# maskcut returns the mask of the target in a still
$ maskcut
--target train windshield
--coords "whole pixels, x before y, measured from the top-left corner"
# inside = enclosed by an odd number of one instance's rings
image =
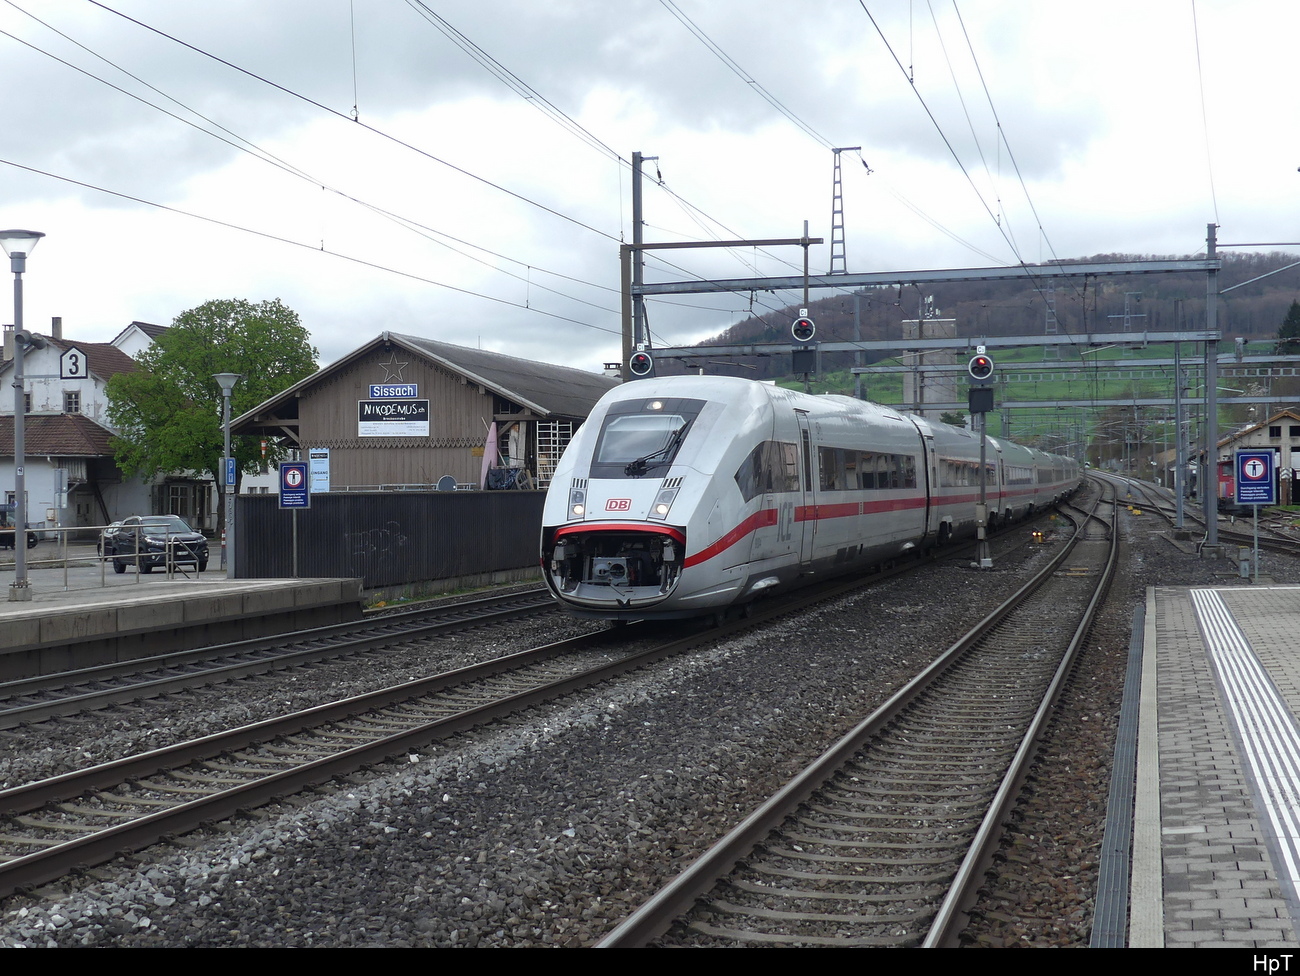
[[[704,405],[704,401],[679,398],[651,398],[614,405],[604,419],[597,441],[591,468],[591,478],[639,477],[648,473],[661,472],[670,465],[685,441],[692,424]]]

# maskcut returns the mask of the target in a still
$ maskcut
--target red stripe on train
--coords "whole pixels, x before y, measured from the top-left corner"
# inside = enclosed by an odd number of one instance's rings
[[[565,526],[557,530],[556,539],[566,535],[606,531],[658,533],[669,535],[681,543],[685,544],[685,535],[681,530],[667,525],[658,525],[651,523],[589,522]]]
[[[730,548],[759,528],[777,524],[777,513],[775,508],[761,510],[752,514],[716,541],[699,552],[689,555],[684,562],[685,567],[697,565],[708,560]]]

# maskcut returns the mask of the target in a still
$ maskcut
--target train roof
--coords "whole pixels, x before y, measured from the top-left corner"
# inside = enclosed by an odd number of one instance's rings
[[[893,419],[905,419],[903,414],[893,407],[842,395],[830,394],[815,395],[807,394],[771,383],[737,377],[706,375],[677,375],[638,380],[622,384],[612,396],[621,401],[642,396],[660,396],[659,390],[671,390],[674,395],[695,397],[702,399],[726,400],[735,398],[740,391],[764,392],[770,400],[790,401],[798,408],[822,414],[830,407],[874,410]]]

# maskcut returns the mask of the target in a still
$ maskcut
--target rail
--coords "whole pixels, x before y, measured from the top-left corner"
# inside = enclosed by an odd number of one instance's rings
[[[0,899],[12,891],[51,881],[76,867],[101,863],[124,851],[142,849],[159,839],[290,794],[437,739],[450,736],[715,641],[764,625],[772,620],[903,571],[896,568],[803,591],[718,627],[686,633],[646,634],[642,647],[629,642],[629,627],[616,635],[603,631],[299,711],[0,791]],[[465,709],[447,695],[453,688],[465,688]],[[489,680],[501,690],[488,693],[477,684]],[[593,652],[585,660],[576,650]],[[535,682],[525,672],[535,669]]]
[[[698,927],[703,936],[754,943],[863,945],[944,944],[964,920],[972,891],[1018,789],[1048,707],[1022,684],[1030,677],[1043,702],[1053,700],[1115,562],[1115,533],[1106,540],[1106,569],[1094,577],[1099,586],[1061,569],[1076,543],[1087,538],[1081,519],[1075,536],[1038,575],[810,766],[755,810],[728,835],[599,942],[598,947],[641,946],[657,938],[740,863],[752,868],[763,883],[733,879],[725,885],[732,894],[704,899],[705,912],[757,918],[756,929],[742,933],[730,922]],[[764,906],[751,912],[728,901],[739,891],[744,899],[783,895],[781,879],[792,879],[791,902],[833,900],[810,882],[818,868],[789,869],[760,864],[786,856],[829,865],[828,889],[851,878],[856,885],[841,900],[860,907],[845,914],[825,907],[796,911]],[[1069,588],[1092,591],[1058,664],[1035,635],[1012,615],[1043,620],[1043,605],[1059,605]],[[854,762],[842,792],[853,797],[864,791],[870,798],[870,813],[854,798],[841,826],[812,821],[836,821],[836,798],[828,783]],[[962,803],[978,810],[974,796],[983,795],[991,812],[980,816],[959,816],[951,796],[930,797],[925,788],[936,784],[960,789]],[[775,838],[793,811],[816,795],[824,796],[780,843]],[[832,854],[814,853],[817,829],[852,835],[852,841],[826,840]],[[957,706],[946,696],[949,686],[974,688],[969,704]],[[943,723],[965,721],[968,715],[980,719],[968,729],[954,732],[949,745]],[[827,933],[793,932],[800,919],[827,923]],[[987,641],[990,630],[1001,623],[1005,645],[994,653]],[[909,728],[893,740],[885,735],[905,715],[911,715]],[[878,777],[867,750],[874,742],[883,753]],[[935,744],[940,742],[943,772],[930,772]],[[963,838],[946,848],[926,831],[941,823],[943,843]],[[904,860],[916,852],[914,874],[904,876]],[[922,716],[916,704],[928,696],[937,699]],[[912,802],[907,786],[914,785],[920,799]],[[768,923],[785,931],[760,932]],[[873,926],[883,927],[884,934],[868,934]],[[924,933],[933,921],[932,942]]]

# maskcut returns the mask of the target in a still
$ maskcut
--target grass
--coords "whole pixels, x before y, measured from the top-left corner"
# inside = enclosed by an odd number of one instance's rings
[[[1165,343],[1134,350],[1119,347],[1101,348],[1082,356],[1076,348],[1062,348],[1062,360],[1044,361],[1042,346],[998,349],[993,354],[996,363],[1003,367],[1014,365],[1050,373],[1060,363],[1090,362],[1095,368],[1077,371],[1064,377],[997,383],[998,407],[989,423],[990,434],[1003,435],[1001,409],[1014,407],[1018,401],[1050,402],[1072,400],[1095,400],[1096,408],[1078,408],[1069,415],[1045,418],[1012,417],[1011,436],[1030,443],[1041,436],[1060,438],[1062,429],[1085,427],[1089,440],[1093,439],[1101,410],[1123,408],[1123,401],[1138,398],[1171,396],[1174,379],[1172,366],[1150,370],[1157,375],[1138,377],[1112,375],[1136,358],[1173,360],[1174,344]],[[903,402],[903,373],[866,373],[862,378],[864,397],[879,403],[898,406]],[[853,395],[856,377],[846,368],[810,377],[810,391],[815,394]],[[1172,424],[1163,424],[1143,416],[1139,407],[1135,416],[1114,419],[1116,425],[1135,424],[1141,428],[1144,445],[1161,444],[1172,438]],[[788,377],[778,381],[782,387],[804,390],[802,377]],[[1262,342],[1246,349],[1249,354],[1271,352],[1275,343]],[[1224,426],[1241,421],[1230,413],[1234,408],[1224,407],[1220,422]],[[1185,362],[1191,367],[1200,361],[1200,354],[1192,355],[1184,344]],[[958,400],[964,396],[965,376],[958,373]],[[881,366],[898,366],[902,361],[895,357],[873,364]],[[1164,408],[1144,408],[1166,413]],[[965,353],[954,357],[960,362]]]

